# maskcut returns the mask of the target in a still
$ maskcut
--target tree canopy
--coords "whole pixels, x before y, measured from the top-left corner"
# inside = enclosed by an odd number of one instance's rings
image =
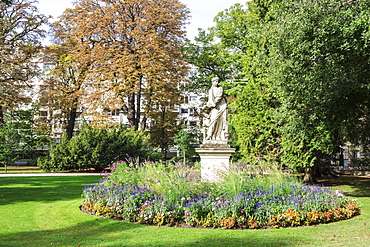
[[[141,118],[141,111],[149,112],[153,111],[152,106],[164,100],[168,100],[178,93],[177,86],[184,78],[188,69],[186,64],[182,59],[179,49],[184,33],[183,26],[188,17],[188,11],[185,6],[176,0],[155,1],[133,0],[126,1],[120,0],[113,1],[99,0],[80,0],[75,2],[75,7],[64,12],[59,21],[54,24],[54,31],[57,45],[66,49],[69,55],[82,65],[88,65],[88,83],[86,91],[88,103],[96,108],[117,109],[127,113],[130,127],[138,130],[142,118],[142,127],[146,127],[146,114]]]
[[[47,24],[48,17],[38,13],[37,9],[34,4],[36,0],[15,0],[10,4],[0,3],[0,124],[4,121],[3,111],[7,108],[9,109],[17,103],[26,103],[30,100],[24,92],[29,85],[29,81],[37,75],[39,68],[37,64],[37,58],[42,47],[40,42],[46,32],[42,29],[42,25]]]
[[[282,4],[281,9],[274,24],[271,42],[271,48],[273,55],[271,62],[270,72],[280,94],[279,98],[282,105],[279,110],[282,128],[282,143],[288,163],[300,164],[304,166],[311,165],[325,154],[331,154],[338,145],[346,141],[358,144],[368,145],[369,129],[368,121],[369,97],[369,61],[370,56],[368,47],[369,37],[369,5],[363,1],[342,1],[321,0],[317,1],[292,1]]]
[[[350,141],[357,144],[368,145],[369,135],[368,113],[369,105],[369,23],[370,17],[369,6],[366,1],[339,1],[329,0],[305,1],[253,0],[244,5],[235,5],[215,16],[215,27],[210,28],[210,32],[216,41],[212,47],[219,47],[224,51],[212,56],[212,61],[206,61],[203,57],[194,52],[189,61],[195,60],[195,65],[206,63],[201,68],[206,68],[214,65],[213,61],[218,61],[222,68],[228,68],[235,79],[226,84],[228,90],[231,116],[230,120],[234,145],[238,146],[240,157],[252,163],[257,163],[263,160],[270,162],[274,161],[293,168],[302,168],[316,166],[321,158],[336,151],[343,142]],[[198,38],[205,36],[201,33]],[[197,49],[203,51],[208,49]]]

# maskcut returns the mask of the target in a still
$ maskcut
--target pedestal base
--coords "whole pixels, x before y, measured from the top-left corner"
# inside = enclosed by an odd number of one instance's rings
[[[228,172],[229,168],[229,164],[230,156],[235,152],[235,148],[225,147],[207,147],[201,146],[201,148],[197,148],[196,151],[200,156],[201,160],[201,176],[203,180],[212,181],[219,181],[222,174]]]

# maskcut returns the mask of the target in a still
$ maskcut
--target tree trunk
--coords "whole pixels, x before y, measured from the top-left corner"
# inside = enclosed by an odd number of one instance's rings
[[[141,122],[141,126],[143,133],[147,128],[147,115],[149,114],[150,110],[150,108],[147,108],[146,112],[144,112]],[[152,98],[151,98],[153,91],[153,89],[150,89],[149,94],[148,92],[147,97],[146,101],[147,100],[146,104],[149,105],[153,104],[152,103]]]
[[[139,81],[139,87],[138,91],[136,95],[136,120],[137,126],[136,126],[137,128],[135,129],[139,129],[139,125],[141,117],[141,100],[142,84],[143,77],[141,74]]]
[[[164,126],[165,118],[165,110],[162,109],[161,112],[161,122],[162,126],[161,130],[161,150],[164,155],[164,159],[166,160],[167,152],[167,147],[166,143],[167,145],[166,138],[166,131],[164,127],[163,126]]]
[[[135,93],[131,93],[128,95],[127,110],[127,116],[129,123],[129,127],[134,129],[135,130],[139,129],[138,128],[138,125],[136,115],[135,98]]]
[[[312,183],[313,179],[313,167],[308,167],[304,168],[304,176],[303,181],[306,183]]]
[[[321,159],[322,159],[324,155],[322,152],[318,151],[316,151],[315,154],[316,158],[314,162],[314,165],[309,167],[306,167],[304,171],[305,172],[303,181],[306,183],[310,184],[314,184],[317,183],[317,178],[321,176],[319,169],[321,163]]]
[[[0,105],[0,127],[4,122],[4,110],[3,106]]]
[[[315,167],[313,166],[309,166],[311,167],[306,167],[304,170],[304,177],[303,179],[304,183],[310,184],[314,184],[317,183],[316,177],[315,174],[316,174],[315,171]]]
[[[73,135],[75,123],[77,116],[77,110],[76,108],[72,108],[70,112],[70,115],[68,121],[66,131],[68,141],[69,140],[73,137]]]

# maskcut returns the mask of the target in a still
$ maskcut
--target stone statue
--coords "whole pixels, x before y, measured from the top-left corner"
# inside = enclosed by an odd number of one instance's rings
[[[204,114],[203,123],[205,131],[204,134],[204,139],[202,145],[195,150],[199,154],[201,161],[201,174],[202,180],[214,182],[217,181],[221,181],[222,175],[229,172],[229,163],[231,155],[235,152],[235,148],[231,148],[228,144],[228,132],[227,109],[227,103],[223,93],[223,88],[219,86],[219,78],[215,76],[212,80],[212,85],[209,91],[208,101],[204,109]]]
[[[218,85],[219,81],[219,77],[213,77],[212,80],[212,85],[209,91],[209,95],[207,104],[204,109],[204,117],[205,136],[203,144],[227,144],[228,133],[227,112],[227,103],[223,93],[223,88]]]

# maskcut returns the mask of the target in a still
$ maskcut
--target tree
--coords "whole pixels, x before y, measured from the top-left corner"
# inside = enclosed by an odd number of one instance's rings
[[[279,134],[274,116],[274,111],[279,105],[273,87],[273,82],[269,80],[265,71],[268,66],[269,52],[269,38],[266,34],[266,27],[273,18],[269,15],[269,11],[280,1],[251,1],[245,6],[238,4],[218,14],[215,18],[215,24],[214,31],[220,40],[223,48],[232,51],[229,60],[233,66],[228,67],[236,68],[240,71],[238,77],[245,80],[234,80],[229,83],[227,92],[231,97],[229,98],[230,116],[230,129],[232,142],[238,149],[239,156],[248,163],[255,164],[261,162],[278,162],[278,158],[280,150],[279,141]]]
[[[78,61],[82,58],[93,62],[88,72],[91,89],[88,100],[96,106],[114,110],[119,109],[127,113],[130,127],[138,129],[143,106],[150,105],[153,96],[158,94],[156,88],[157,84],[177,85],[186,75],[187,67],[180,54],[179,47],[184,34],[182,27],[188,16],[188,9],[176,0],[155,1],[135,0],[124,1],[120,0],[111,1],[105,0],[80,0],[75,3],[75,8],[67,10],[61,17],[60,21],[55,24],[56,36],[59,41],[59,45],[63,46],[68,43],[70,48],[69,52],[76,55]],[[147,127],[144,121],[141,126]],[[146,122],[146,115],[142,119]]]
[[[0,159],[1,163],[3,163],[5,167],[5,171],[7,170],[7,166],[14,162],[18,158],[20,154],[18,149],[20,141],[20,136],[17,130],[15,129],[14,124],[10,123],[5,123],[0,126]]]
[[[284,150],[282,161],[287,164],[294,166],[306,168],[306,181],[314,181],[314,167],[318,166],[321,158],[325,155],[330,155],[340,143],[346,141],[368,145],[369,139],[369,92],[370,55],[368,49],[370,34],[368,29],[370,17],[368,4],[364,1],[344,1],[318,0],[316,1],[286,1],[277,14],[277,19],[272,26],[271,39],[271,47],[272,57],[269,72],[272,80],[276,80],[280,98],[281,106],[278,111],[282,134],[282,146]]]
[[[164,159],[166,159],[168,150],[170,146],[174,144],[174,139],[176,135],[180,128],[177,119],[178,114],[174,111],[172,107],[168,105],[158,105],[156,111],[153,111],[150,115],[151,120],[152,118],[153,124],[149,129],[150,137],[150,142],[156,146],[160,148],[162,154]]]
[[[83,87],[87,82],[88,71],[94,61],[89,59],[86,60],[78,54],[74,54],[71,50],[73,46],[69,47],[64,43],[65,47],[50,47],[45,49],[44,52],[45,57],[44,62],[50,65],[50,69],[48,74],[44,80],[44,86],[42,90],[42,94],[39,100],[40,105],[46,106],[50,110],[53,112],[53,121],[55,122],[60,121],[65,131],[67,139],[71,139],[73,135],[76,121],[82,107],[82,99],[86,92]]]
[[[186,129],[182,128],[177,134],[174,140],[175,145],[177,145],[181,155],[183,156],[183,163],[186,164],[186,159],[191,159],[191,158],[198,153],[196,153],[194,145],[199,144],[200,133],[199,130],[195,129],[196,128]]]
[[[217,74],[220,78],[229,79],[223,85],[228,96],[230,118],[230,136],[233,146],[237,147],[239,157],[253,164],[261,160],[271,162],[276,159],[279,153],[278,134],[273,113],[278,104],[273,90],[272,83],[268,80],[265,72],[268,61],[269,52],[268,47],[268,39],[263,32],[267,23],[272,20],[268,12],[279,1],[251,1],[245,6],[237,4],[220,13],[214,18],[215,26],[209,29],[209,35],[204,31],[200,32],[195,44],[188,43],[184,49],[185,55],[189,62],[195,65],[199,72],[195,87],[210,86],[203,82],[212,74]]]
[[[212,77],[217,76],[223,81],[230,77],[232,73],[237,73],[231,69],[229,58],[230,52],[220,43],[216,41],[218,37],[217,36],[213,29],[205,30],[200,29],[197,37],[195,37],[195,42],[188,40],[182,45],[182,53],[187,62],[195,66],[197,73],[190,76],[190,83],[186,89],[192,91],[190,90],[208,89],[211,84],[210,82]]]
[[[24,94],[25,88],[29,86],[28,81],[36,76],[38,72],[37,58],[42,47],[40,41],[44,36],[45,31],[42,29],[42,25],[47,24],[48,17],[38,13],[36,7],[34,6],[35,0],[15,0],[10,4],[0,3],[0,92],[0,125],[4,122],[4,110],[18,104],[30,102],[30,98]]]
[[[322,158],[333,153],[341,143],[348,141],[369,147],[369,82],[369,54],[368,50],[369,36],[369,7],[365,1],[336,1],[332,0],[302,1],[249,1],[247,9],[235,5],[215,18],[216,25],[212,30],[212,36],[218,38],[220,50],[228,50],[227,56],[216,56],[228,65],[236,76],[247,80],[227,84],[231,111],[231,126],[234,130],[233,137],[243,158],[253,161],[264,157],[275,157],[278,162],[298,170],[305,169],[307,181],[315,181],[313,172]],[[204,60],[206,65],[213,62]]]
[[[21,110],[9,111],[5,112],[5,120],[4,124],[0,126],[0,162],[4,162],[6,166],[13,163],[15,161],[20,158],[24,158],[31,159],[36,158],[37,152],[36,152],[38,148],[42,148],[45,144],[49,143],[49,139],[39,130],[37,125],[37,121],[34,117],[37,113],[37,109],[34,107],[28,110]]]
[[[165,159],[169,148],[173,143],[175,136],[179,130],[178,116],[177,107],[181,102],[180,92],[177,84],[173,83],[169,83],[166,81],[159,80],[154,83],[148,83],[152,85],[147,89],[150,93],[146,95],[146,101],[147,103],[144,108],[146,117],[151,120],[151,125],[149,130],[150,136],[150,141],[158,147],[160,148]]]

